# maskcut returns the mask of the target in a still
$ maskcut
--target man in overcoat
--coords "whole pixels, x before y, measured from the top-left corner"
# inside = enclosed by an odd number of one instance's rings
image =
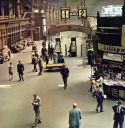
[[[82,118],[81,115],[81,110],[77,108],[77,103],[73,103],[73,109],[70,110],[69,115],[69,128],[80,128],[81,118]]]

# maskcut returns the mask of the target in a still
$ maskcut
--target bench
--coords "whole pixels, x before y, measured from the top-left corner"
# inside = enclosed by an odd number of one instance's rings
[[[60,63],[54,64],[55,63],[50,63],[46,65],[46,69],[47,69],[51,70],[55,68],[55,69],[59,68],[59,69],[63,67],[64,63]]]

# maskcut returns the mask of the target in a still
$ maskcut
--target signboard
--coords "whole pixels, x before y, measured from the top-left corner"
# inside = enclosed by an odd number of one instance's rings
[[[102,16],[106,17],[110,16],[108,17],[122,16],[122,5],[106,5],[108,6],[103,6],[102,9]]]
[[[84,9],[78,9],[78,16],[79,18],[86,17],[86,10]]]
[[[123,24],[122,27],[122,38],[121,43],[122,47],[124,47],[125,49],[125,24]]]
[[[72,11],[71,13],[70,11],[70,16],[78,16],[78,12],[76,11]]]
[[[119,54],[115,54],[107,53],[103,53],[103,59],[107,60],[111,60],[121,62],[123,62],[123,55]]]
[[[69,19],[71,15],[72,16],[78,16],[78,18],[81,18],[86,17],[86,11],[87,10],[83,9],[74,10],[70,12],[70,9],[68,8],[61,8],[61,18],[64,19]]]
[[[69,19],[70,17],[70,9],[68,8],[61,8],[61,19]]]
[[[100,43],[98,43],[98,50],[109,52],[116,53],[125,54],[125,48],[118,46],[105,45]]]

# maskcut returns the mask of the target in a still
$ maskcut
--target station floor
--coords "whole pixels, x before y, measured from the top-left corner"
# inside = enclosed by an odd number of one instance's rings
[[[9,82],[8,77],[8,66],[9,62],[3,63],[5,64],[0,64],[0,128],[31,128],[34,120],[34,112],[31,104],[32,96],[35,92],[40,96],[42,105],[41,106],[41,112],[42,124],[38,125],[37,128],[68,128],[68,119],[69,111],[72,107],[72,105],[75,101],[82,112],[81,128],[112,128],[113,122],[113,115],[112,106],[117,102],[108,99],[104,101],[104,113],[96,113],[95,109],[96,105],[96,100],[91,94],[88,90],[90,84],[88,77],[91,73],[90,67],[86,64],[86,60],[82,58],[65,58],[66,63],[69,68],[70,72],[68,83],[68,87],[65,91],[63,87],[63,82],[60,74],[58,71],[48,72],[44,70],[44,74],[42,76],[38,76],[36,72],[32,72],[33,66],[31,63],[31,47],[29,47],[20,53],[14,54],[12,55],[11,60],[14,66],[14,79]],[[24,82],[18,82],[18,75],[16,70],[16,66],[19,59],[24,63],[25,68],[24,77]],[[39,52],[40,52],[41,46],[40,42],[38,45]]]

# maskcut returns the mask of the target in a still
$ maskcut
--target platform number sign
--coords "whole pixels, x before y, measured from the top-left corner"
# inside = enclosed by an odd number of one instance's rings
[[[86,17],[86,10],[84,9],[78,9],[78,16],[79,18]]]
[[[70,9],[68,8],[61,8],[61,19],[69,19],[70,17]]]

